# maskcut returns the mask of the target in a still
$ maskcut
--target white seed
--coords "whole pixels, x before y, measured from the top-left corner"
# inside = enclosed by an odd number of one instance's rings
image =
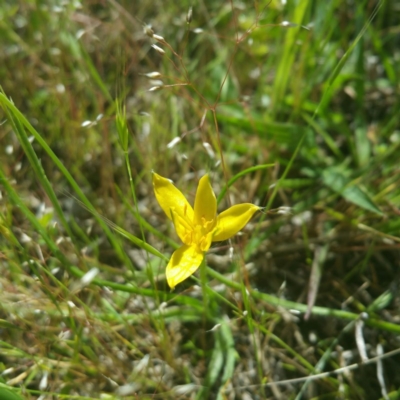
[[[164,84],[162,80],[158,79],[152,79],[148,82],[152,85],[155,86],[163,86]]]
[[[189,8],[186,18],[187,23],[190,24],[192,20],[193,15],[193,11],[192,7],[189,7]]]
[[[217,324],[211,329],[205,332],[212,332],[218,330],[221,326],[220,322],[219,324]]]
[[[277,214],[286,215],[291,215],[292,213],[292,208],[290,207],[284,206],[282,206],[278,208]]]
[[[161,48],[158,46],[154,44],[153,43],[151,47],[153,47],[159,54],[164,55],[165,53],[165,51]]]
[[[41,390],[45,390],[47,388],[48,382],[48,372],[46,371],[44,371],[42,378],[39,384],[39,389]]]
[[[6,369],[0,374],[3,376],[7,375],[13,372],[14,372],[14,368],[12,367],[7,369]]]
[[[152,72],[145,74],[145,76],[151,79],[156,79],[161,77],[161,73],[159,72]]]
[[[205,149],[210,158],[214,159],[215,158],[215,154],[210,144],[206,142],[203,142],[203,146]]]
[[[158,42],[165,43],[165,39],[161,36],[156,34],[153,34],[153,39],[157,40]]]
[[[83,29],[81,29],[77,31],[75,35],[78,40],[87,32]]]
[[[31,237],[30,237],[24,233],[22,233],[20,239],[21,242],[24,243],[28,243],[32,241]]]
[[[56,85],[56,91],[61,94],[64,93],[65,93],[65,86],[61,83],[60,83]]]
[[[169,149],[174,147],[175,145],[181,141],[181,138],[179,137],[175,137],[174,139],[167,144],[167,148],[169,148]]]
[[[99,273],[99,269],[97,268],[93,268],[85,274],[81,279],[81,283],[84,285],[88,285],[97,275]]]

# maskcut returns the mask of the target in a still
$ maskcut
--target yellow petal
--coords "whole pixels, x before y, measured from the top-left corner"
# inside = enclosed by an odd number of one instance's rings
[[[257,211],[261,208],[251,203],[244,203],[242,204],[235,205],[218,215],[217,220],[217,224],[214,236],[213,237],[213,241],[221,241],[226,240],[233,236],[243,228]]]
[[[174,252],[167,266],[166,271],[166,276],[168,284],[172,289],[178,284],[186,279],[194,273],[198,269],[202,262],[204,257],[204,253],[199,251],[195,246],[190,246],[184,245]]]
[[[168,179],[164,178],[153,172],[153,186],[156,198],[161,207],[169,219],[173,221],[178,235],[182,241],[185,234],[186,230],[190,230],[193,225],[194,212],[193,209],[184,196]]]
[[[194,206],[194,223],[206,227],[208,231],[212,230],[214,227],[214,223],[208,224],[204,224],[209,221],[214,221],[216,217],[217,207],[217,203],[215,195],[213,191],[210,183],[208,173],[200,179],[196,194]]]

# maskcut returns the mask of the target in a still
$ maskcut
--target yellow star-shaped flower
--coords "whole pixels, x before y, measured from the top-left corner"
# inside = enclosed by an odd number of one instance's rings
[[[234,205],[217,216],[217,202],[207,174],[200,179],[193,209],[183,194],[167,179],[153,172],[153,187],[158,202],[167,216],[173,223],[178,236],[183,241],[184,245],[174,252],[166,268],[166,276],[168,284],[172,289],[178,284],[193,274],[200,266],[204,258],[205,253],[210,247],[212,242],[228,240],[244,227],[260,207],[250,203]]]

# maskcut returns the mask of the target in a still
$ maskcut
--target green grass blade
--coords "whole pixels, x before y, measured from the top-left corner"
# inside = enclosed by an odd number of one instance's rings
[[[322,173],[322,180],[325,185],[332,190],[341,195],[347,200],[358,206],[367,210],[375,213],[379,215],[383,215],[382,211],[377,207],[369,196],[355,184],[350,183],[350,180],[348,179],[341,173],[335,168],[327,168]]]
[[[52,204],[65,230],[70,237],[73,238],[73,236],[57,198],[38,157],[33,147],[26,134],[21,116],[17,113],[14,112],[15,108],[10,106],[12,103],[5,97],[3,93],[0,93],[0,103],[8,118],[9,123],[11,124],[30,163],[35,173]]]
[[[115,238],[105,222],[96,215],[96,210],[81,189],[70,173],[41,136],[32,126],[19,110],[14,105],[3,93],[0,93],[0,103],[12,113],[18,121],[20,121],[27,130],[33,135],[35,139],[42,147],[54,163],[59,169],[77,194],[79,198],[84,204],[95,216],[97,221],[104,231],[122,261],[133,270],[133,267],[129,257],[127,257],[120,244]],[[28,149],[32,148],[28,140],[29,145]],[[24,141],[28,139],[25,134]]]
[[[152,246],[147,243],[144,241],[131,234],[127,231],[120,227],[114,224],[113,223],[112,228],[114,230],[121,235],[129,240],[137,246],[159,258],[164,259],[162,260],[167,261],[170,259],[167,257]]]
[[[310,3],[308,0],[300,1],[297,6],[293,8],[294,12],[292,17],[290,17],[290,22],[299,25],[297,26],[288,28],[285,37],[284,43],[282,46],[282,55],[279,62],[274,80],[273,95],[273,103],[276,110],[280,107],[288,85],[289,78],[292,73],[292,69],[297,49],[296,42],[299,30],[302,29],[301,24],[302,24]]]
[[[9,390],[6,385],[0,384],[0,398],[3,400],[23,400],[23,397],[22,397],[14,391],[13,392],[10,388]]]
[[[328,80],[326,89],[324,90],[322,98],[314,114],[316,116],[319,112],[323,113],[326,112],[325,108],[326,108],[329,101],[330,101],[331,91],[336,79],[339,75],[343,67],[346,63],[356,47],[359,42],[364,35],[371,23],[378,13],[383,4],[383,0],[380,0],[378,4],[375,7],[371,15],[362,28],[353,42],[343,55],[331,74]]]
[[[255,171],[269,168],[274,167],[275,164],[264,164],[262,165],[255,166],[244,170],[232,177],[222,189],[220,193],[217,198],[217,204],[219,204],[226,194],[227,191],[238,179],[247,174]]]

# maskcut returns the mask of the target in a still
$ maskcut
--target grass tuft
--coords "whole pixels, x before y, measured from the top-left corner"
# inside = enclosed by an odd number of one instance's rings
[[[400,190],[398,156],[400,143],[399,118],[398,5],[394,2],[294,1],[245,3],[207,1],[184,5],[178,2],[59,2],[43,1],[0,4],[0,334],[0,398],[6,400],[55,398],[226,399],[400,399],[399,233]],[[192,203],[199,178],[208,172],[221,210],[233,204],[252,202],[263,209],[242,232],[229,241],[214,244],[199,271],[171,292],[165,280],[165,266],[180,240],[156,202],[151,181],[152,170],[170,178]]]

